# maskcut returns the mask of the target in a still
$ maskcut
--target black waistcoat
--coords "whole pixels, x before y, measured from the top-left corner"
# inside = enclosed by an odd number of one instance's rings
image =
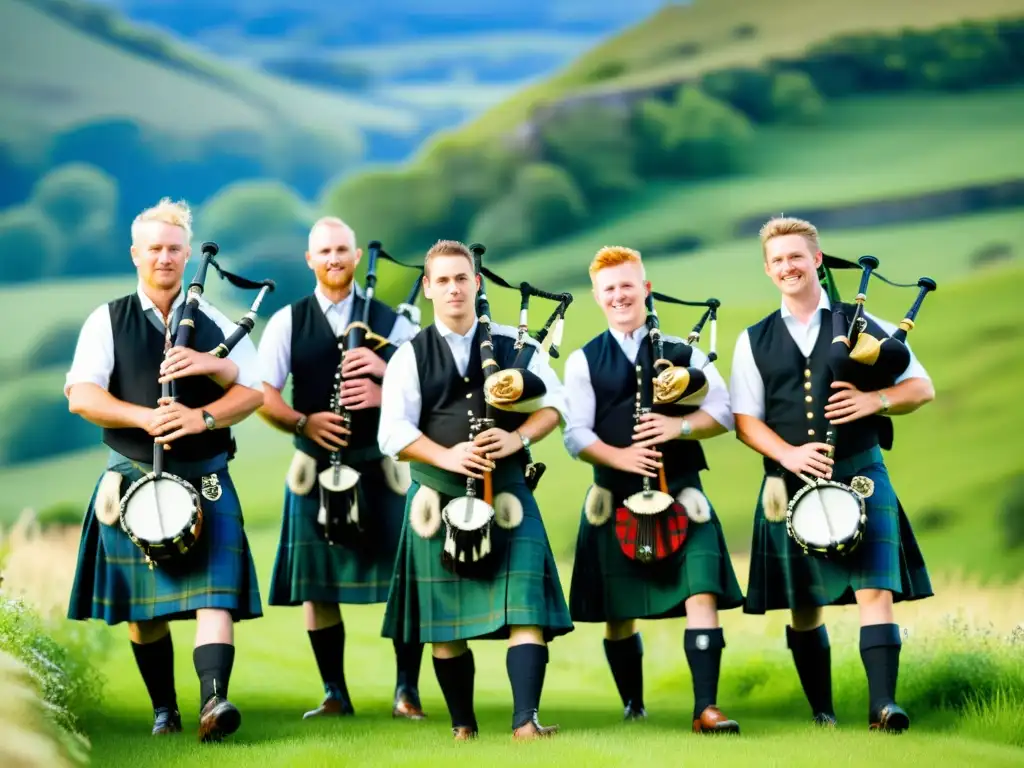
[[[114,366],[110,377],[109,392],[118,399],[145,407],[156,408],[162,387],[158,382],[160,366],[164,356],[165,337],[146,316],[137,292],[108,303],[114,344]],[[229,429],[222,428],[183,437],[174,441],[172,451],[175,460],[192,461],[210,458],[224,452],[234,455],[234,443]],[[114,450],[136,461],[148,464],[152,462],[154,438],[140,428],[104,428],[102,441]],[[189,376],[172,382],[178,401],[191,408],[201,408],[223,397],[224,390],[207,376]],[[190,348],[209,351],[226,338],[216,323],[197,306],[194,316],[194,324]]]
[[[451,349],[432,322],[411,341],[416,360],[421,396],[421,413],[418,427],[426,437],[448,448],[470,438],[469,410],[476,419],[487,415],[483,391],[484,374],[481,367],[480,348],[481,327],[479,323],[472,342],[468,367],[464,376],[459,374]],[[500,368],[508,367],[515,359],[514,338],[492,331],[493,353]],[[516,430],[530,415],[494,409],[495,426],[510,431]],[[525,456],[521,450],[496,462],[503,471],[502,464],[513,464],[525,467]]]
[[[644,386],[649,389],[652,380],[653,358],[649,337],[641,342],[635,363],[629,361],[611,332],[606,330],[582,347],[589,369],[596,404],[593,430],[603,442],[615,447],[626,447],[633,444],[637,386],[635,365],[642,365]],[[661,452],[670,492],[678,492],[689,476],[708,468],[700,441],[676,439],[656,446]],[[594,483],[612,491],[617,499],[642,489],[643,477],[601,465],[595,465],[593,469]],[[688,366],[692,355],[692,348],[680,339],[663,336],[665,357],[675,365]],[[695,412],[698,407],[672,409],[675,416]],[[650,407],[651,392],[644,394],[643,405]],[[652,478],[652,487],[657,489],[657,481]]]
[[[753,358],[763,380],[765,396],[765,423],[790,445],[800,445],[810,442],[824,442],[829,425],[823,413],[829,397],[836,392],[831,386],[833,379],[827,360],[831,341],[831,313],[820,308],[821,327],[810,357],[806,359],[787,329],[779,309],[748,329]],[[836,441],[835,458],[839,460],[878,445],[886,449],[891,449],[893,436],[891,419],[876,415],[845,424],[832,426]],[[766,473],[779,474],[784,470],[771,459],[764,457],[764,465]],[[867,329],[873,334],[885,332],[869,319]],[[843,311],[852,320],[854,306],[843,303]]]
[[[292,407],[301,413],[308,414],[330,410],[331,400],[338,384],[337,376],[344,339],[336,337],[314,293],[292,304],[291,363],[292,387]],[[380,458],[377,442],[379,419],[379,408],[350,411],[352,435],[348,437],[348,451],[359,451],[367,459]],[[371,299],[368,323],[374,333],[386,338],[391,332],[397,317],[392,309],[375,299]],[[324,461],[329,455],[327,451],[305,436],[296,435],[293,439],[294,446]],[[365,298],[357,294],[353,298],[351,320],[361,319]],[[376,353],[386,360],[394,353],[394,345],[387,345],[386,351]],[[371,377],[379,385],[380,379]]]

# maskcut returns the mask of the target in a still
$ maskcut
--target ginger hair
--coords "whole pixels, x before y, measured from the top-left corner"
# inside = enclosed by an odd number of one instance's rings
[[[765,223],[760,230],[760,237],[763,253],[766,259],[766,245],[772,238],[790,235],[798,235],[804,238],[814,255],[820,251],[820,247],[818,231],[815,226],[808,221],[793,217],[774,217]]]
[[[146,209],[137,215],[133,221],[131,230],[133,240],[137,240],[138,231],[143,224],[151,222],[158,222],[182,228],[186,235],[186,243],[190,244],[192,237],[192,213],[188,204],[183,200],[175,202],[168,197],[163,197],[156,205]]]
[[[469,262],[471,267],[471,271],[475,272],[475,262],[473,254],[469,247],[460,241],[454,240],[439,240],[427,251],[424,261],[424,272],[428,274],[430,261],[435,257],[440,256],[464,256]]]
[[[626,263],[639,265],[643,274],[644,270],[641,255],[637,250],[622,246],[605,246],[598,251],[590,264],[589,271],[592,282],[600,270],[618,266]]]

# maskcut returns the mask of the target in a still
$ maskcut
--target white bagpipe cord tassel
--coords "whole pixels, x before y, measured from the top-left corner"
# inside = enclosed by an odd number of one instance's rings
[[[564,328],[564,316],[559,316],[556,321],[553,337],[554,338],[553,345],[557,347],[562,344]]]
[[[713,315],[711,319],[711,327],[709,351],[709,355],[714,359],[717,347],[717,318]]]

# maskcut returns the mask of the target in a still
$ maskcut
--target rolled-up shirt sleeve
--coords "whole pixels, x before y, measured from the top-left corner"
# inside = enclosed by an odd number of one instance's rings
[[[86,319],[80,331],[71,366],[66,375],[64,393],[68,398],[72,386],[79,383],[92,383],[107,391],[114,366],[114,345],[112,328],[108,305],[104,304],[93,311]]]
[[[378,446],[381,452],[397,461],[399,453],[423,434],[418,426],[421,412],[421,396],[417,366],[412,344],[405,342],[398,347],[386,368],[381,387],[381,402],[378,435]]]
[[[543,399],[543,407],[552,407],[558,411],[561,425],[565,425],[568,419],[568,406],[565,388],[548,361],[547,356],[535,352],[530,359],[527,369],[538,376],[545,383],[546,393]]]
[[[563,435],[563,444],[573,458],[577,458],[582,451],[600,439],[594,430],[596,401],[591,381],[587,361],[582,350],[575,350],[567,357],[564,373],[564,392],[572,394],[567,399],[568,414]]]
[[[388,341],[397,347],[415,337],[421,329],[419,326],[400,314],[396,319],[388,336]]]
[[[728,430],[733,431],[735,424],[731,408],[729,389],[724,379],[713,363],[706,364],[708,359],[706,354],[699,349],[693,348],[690,365],[702,370],[707,378],[709,386],[708,392],[700,408]]]
[[[765,397],[763,380],[753,358],[748,332],[744,330],[739,336],[736,343],[731,367],[730,388],[731,409],[734,416],[737,414],[748,415],[763,421],[765,417]]]
[[[290,371],[291,360],[290,355],[292,325],[291,306],[278,310],[268,321],[261,338],[258,351],[262,380],[279,391],[283,389]]]

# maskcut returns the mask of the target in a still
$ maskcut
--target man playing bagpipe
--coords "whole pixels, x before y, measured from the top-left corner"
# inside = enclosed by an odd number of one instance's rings
[[[731,394],[738,438],[763,456],[765,476],[755,511],[749,581],[744,611],[753,614],[790,609],[792,622],[786,629],[787,642],[816,723],[835,726],[830,669],[830,647],[822,606],[857,604],[860,617],[860,653],[868,680],[869,728],[900,732],[909,726],[909,717],[895,702],[901,641],[892,603],[933,595],[927,569],[908,520],[892,486],[881,450],[892,446],[892,416],[912,413],[935,397],[928,374],[904,342],[922,298],[935,284],[927,277],[918,281],[923,290],[899,329],[864,312],[868,278],[878,259],[861,257],[864,271],[855,304],[840,302],[830,270],[858,265],[822,254],[814,225],[795,218],[774,218],[760,230],[765,272],[783,295],[780,308],[739,334],[732,363]]]
[[[386,372],[383,385],[379,439],[382,452],[409,462],[413,481],[407,495],[408,519],[403,529],[382,633],[405,643],[431,642],[435,673],[447,704],[456,741],[474,737],[479,730],[473,703],[475,668],[470,639],[507,639],[507,669],[514,700],[512,727],[514,739],[535,738],[553,733],[558,726],[541,727],[537,716],[548,656],[548,642],[573,630],[541,514],[525,477],[525,448],[547,436],[565,416],[563,387],[543,356],[534,354],[526,367],[517,367],[516,329],[491,323],[473,252],[460,242],[440,240],[425,255],[423,291],[433,304],[434,322],[397,350]],[[522,342],[536,351],[537,341],[527,337]]]
[[[303,605],[306,628],[326,694],[320,706],[303,717],[355,714],[344,675],[345,624],[338,604],[377,604],[387,600],[408,485],[407,469],[380,453],[377,444],[381,381],[395,348],[415,335],[420,327],[371,295],[376,279],[377,240],[372,243],[365,292],[355,281],[355,271],[363,256],[352,230],[338,218],[328,217],[315,222],[309,234],[306,260],[317,281],[313,293],[276,312],[268,323],[259,347],[264,376],[264,405],[259,414],[272,426],[292,435],[296,451],[287,475],[281,535],[271,578],[269,604],[287,606]],[[395,641],[396,681],[392,710],[394,717],[423,718],[418,689],[423,644]],[[292,383],[291,406],[281,393],[290,374]]]
[[[692,722],[694,732],[739,732],[739,725],[721,712],[716,703],[721,655],[726,642],[716,612],[741,606],[743,599],[728,553],[721,525],[702,489],[699,472],[708,468],[699,441],[728,432],[732,425],[727,386],[707,355],[679,338],[661,334],[640,253],[625,247],[604,247],[589,265],[594,297],[607,318],[608,328],[566,359],[565,390],[571,394],[564,443],[571,455],[593,465],[594,482],[587,493],[579,528],[570,593],[570,609],[574,622],[605,622],[604,650],[628,719],[645,718],[641,639],[635,620],[688,617],[682,645],[692,674],[695,703]]]
[[[242,717],[226,696],[235,656],[233,622],[262,616],[257,578],[243,525],[242,511],[227,465],[236,448],[229,428],[257,410],[262,400],[257,354],[251,339],[231,334],[237,327],[200,296],[206,270],[217,248],[207,243],[187,298],[182,289],[183,272],[191,257],[191,213],[186,205],[165,199],[133,221],[131,253],[138,275],[138,290],[96,308],[83,324],[65,387],[71,412],[102,428],[102,441],[111,449],[104,472],[94,490],[84,520],[68,615],[71,619],[100,619],[112,625],[128,622],[132,650],[154,708],[153,735],[182,731],[176,694],[170,621],[197,618],[193,660],[200,683],[199,737],[213,742],[238,729]]]

